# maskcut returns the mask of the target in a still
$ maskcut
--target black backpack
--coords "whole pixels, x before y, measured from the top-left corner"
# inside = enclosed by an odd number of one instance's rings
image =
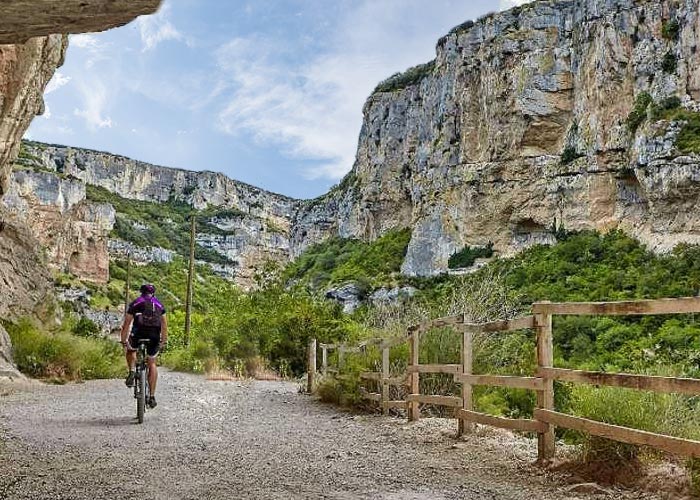
[[[154,301],[153,298],[147,298],[144,302],[144,309],[143,313],[135,315],[135,319],[136,323],[139,328],[143,327],[151,329],[157,329],[161,328],[163,311]]]

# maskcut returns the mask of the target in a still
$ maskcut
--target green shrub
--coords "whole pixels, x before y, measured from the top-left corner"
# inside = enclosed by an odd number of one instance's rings
[[[635,133],[639,127],[647,118],[647,110],[649,105],[653,103],[653,99],[649,93],[645,92],[640,92],[637,96],[635,100],[634,106],[627,118],[626,123],[629,129],[633,133]]]
[[[606,423],[682,437],[690,437],[696,435],[698,430],[695,415],[697,403],[688,398],[673,394],[661,394],[644,391],[606,387],[578,386],[572,388],[571,407],[576,415]],[[640,456],[640,447],[593,436],[572,433],[568,435],[582,443],[582,459],[586,462],[604,462],[613,469],[626,473],[637,468],[637,462]]]
[[[560,163],[563,165],[567,165],[569,164],[578,158],[582,156],[577,151],[575,147],[571,146],[566,146],[561,155]]]
[[[87,198],[92,201],[102,203],[109,203],[114,206],[117,214],[113,231],[113,236],[143,247],[155,246],[176,251],[180,256],[189,256],[190,216],[196,215],[198,231],[216,235],[229,234],[209,222],[212,218],[241,216],[242,212],[235,209],[210,209],[198,211],[180,199],[172,198],[164,203],[127,199],[98,186],[86,185]],[[234,263],[229,258],[213,250],[197,244],[194,250],[197,260],[224,265]]]
[[[109,340],[80,337],[65,333],[46,333],[25,320],[6,326],[13,344],[13,352],[16,364],[22,372],[32,377],[59,380],[81,380],[101,378],[112,378],[121,375],[124,370],[121,348],[117,343]]]
[[[489,258],[493,256],[493,243],[489,242],[485,247],[474,247],[466,246],[461,250],[453,254],[448,261],[448,266],[450,269],[463,268],[469,267],[473,265],[477,258]]]
[[[401,90],[418,83],[432,74],[435,67],[435,60],[409,68],[404,72],[395,74],[378,84],[373,93],[390,92]]]
[[[85,316],[81,316],[80,318],[72,330],[72,333],[78,336],[83,337],[99,337],[101,333],[100,327],[96,323]]]
[[[678,40],[679,35],[680,31],[680,26],[676,18],[671,20],[665,20],[662,24],[662,34],[663,38],[670,41],[674,41]]]
[[[362,282],[368,286],[385,283],[395,273],[399,271],[406,254],[411,235],[410,229],[390,231],[370,244],[359,240],[338,238],[332,238],[309,248],[305,252],[286,268],[282,275],[285,281],[299,281],[312,284],[316,289],[327,285],[351,280]]]
[[[661,67],[663,71],[669,74],[675,73],[677,68],[677,56],[672,51],[668,51],[664,56],[662,60]]]

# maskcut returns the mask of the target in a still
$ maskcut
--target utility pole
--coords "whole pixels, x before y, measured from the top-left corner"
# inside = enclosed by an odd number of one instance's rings
[[[125,304],[125,308],[124,310],[125,316],[128,311],[128,307],[130,302],[131,275],[131,253],[129,250],[127,253],[127,260],[126,279],[124,296]]]
[[[187,288],[186,307],[185,328],[184,337],[185,345],[189,347],[191,328],[191,312],[193,297],[193,282],[195,266],[195,248],[196,226],[196,219],[194,213],[191,216],[190,241],[190,245],[189,266]]]

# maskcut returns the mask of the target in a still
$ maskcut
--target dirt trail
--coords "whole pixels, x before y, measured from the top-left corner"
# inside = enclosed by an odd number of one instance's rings
[[[297,384],[274,382],[213,382],[197,376],[166,372],[162,374],[158,408],[147,413],[144,425],[133,424],[134,401],[121,381],[99,381],[63,386],[33,385],[0,397],[0,499],[199,499],[307,499],[508,499],[574,499],[579,498],[654,499],[649,495],[613,491],[608,495],[589,496],[568,492],[563,477],[546,474],[531,464],[533,444],[511,440],[511,448],[503,448],[504,436],[494,432],[455,441],[451,421],[430,418],[411,425],[398,418],[347,414],[298,393]]]

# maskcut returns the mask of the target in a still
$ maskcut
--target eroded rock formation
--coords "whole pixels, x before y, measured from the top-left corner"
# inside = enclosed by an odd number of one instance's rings
[[[59,0],[3,0],[0,10],[0,44],[12,44],[23,43],[34,37],[42,37],[58,33],[69,34],[102,31],[126,24],[138,16],[155,13],[162,0]]]
[[[20,141],[34,116],[43,112],[43,92],[55,69],[62,64],[67,46],[66,33],[99,31],[126,23],[139,15],[155,12],[161,0],[115,0],[107,2],[99,0],[4,0],[0,5],[0,198],[9,190],[12,164],[19,151]],[[46,260],[41,258],[39,242],[21,219],[16,218],[0,207],[0,318],[12,320],[24,315],[30,315],[47,321],[45,308],[52,304]],[[4,332],[0,345],[0,361],[6,365],[10,357],[7,339]],[[91,215],[86,213],[83,218],[90,219]]]
[[[449,256],[464,247],[494,243],[497,251],[507,254],[534,243],[552,241],[555,228],[575,230],[622,228],[659,250],[667,250],[680,241],[700,243],[700,155],[681,152],[675,142],[683,123],[649,118],[635,132],[628,124],[628,117],[644,92],[658,105],[676,97],[685,109],[698,109],[700,97],[700,1],[659,2],[622,0],[539,1],[459,26],[438,42],[436,60],[409,76],[391,79],[367,100],[355,167],[338,189],[306,205],[296,216],[292,232],[292,251],[296,256],[308,245],[334,234],[371,239],[394,227],[414,228],[403,270],[408,274],[427,275],[446,270]]]

